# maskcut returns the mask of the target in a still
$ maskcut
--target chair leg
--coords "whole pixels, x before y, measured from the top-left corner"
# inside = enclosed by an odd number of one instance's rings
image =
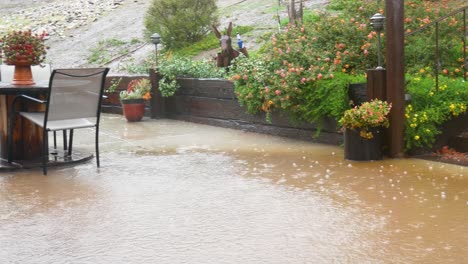
[[[63,146],[65,152],[67,149],[67,131],[65,130],[63,130]]]
[[[73,140],[74,130],[72,129],[70,129],[69,139],[68,152],[68,156],[71,156],[72,154]]]
[[[95,144],[96,153],[96,157],[97,167],[100,167],[99,149],[99,128],[100,127],[96,126]]]
[[[53,131],[54,145],[54,149],[58,148],[57,147],[57,144],[56,131]]]
[[[47,175],[47,165],[49,156],[48,147],[48,131],[44,129],[43,132],[43,143],[42,158],[43,174],[46,175]]]

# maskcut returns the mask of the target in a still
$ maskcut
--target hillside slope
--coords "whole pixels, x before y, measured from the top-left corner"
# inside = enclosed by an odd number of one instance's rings
[[[129,62],[139,62],[154,51],[154,46],[143,38],[143,24],[145,12],[151,0],[48,0],[39,2],[32,0],[0,0],[0,32],[5,32],[11,29],[27,27],[37,30],[45,30],[51,34],[47,44],[51,47],[46,58],[55,68],[89,66],[110,66],[113,73],[122,71],[122,65]],[[220,28],[225,28],[230,20],[236,25],[250,25],[255,28],[254,32],[244,37],[245,42],[248,49],[254,49],[258,46],[257,37],[268,31],[277,30],[277,9],[281,17],[286,17],[286,10],[284,6],[278,9],[278,1],[270,0],[217,0],[220,14]],[[117,40],[127,43],[135,43],[126,47],[128,54],[121,52],[102,59],[98,63],[88,64],[88,57],[92,55],[92,50],[97,47],[98,43],[107,40]],[[322,0],[309,0],[305,2],[307,8],[321,8],[328,1]],[[210,57],[216,50],[200,55]]]

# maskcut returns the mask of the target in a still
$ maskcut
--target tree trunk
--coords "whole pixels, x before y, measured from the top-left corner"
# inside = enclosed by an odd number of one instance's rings
[[[296,22],[296,13],[295,4],[295,0],[290,0],[288,5],[288,9],[289,23],[291,24],[295,24]]]
[[[295,7],[296,1],[294,0],[290,0],[288,5],[287,6],[288,10],[289,22],[290,24],[301,25],[303,20],[303,0],[299,0],[299,10],[296,10],[296,5]]]

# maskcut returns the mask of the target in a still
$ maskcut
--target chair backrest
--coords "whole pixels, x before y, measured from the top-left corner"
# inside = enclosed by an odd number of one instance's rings
[[[45,122],[71,119],[86,118],[94,119],[97,124],[99,122],[100,110],[104,87],[105,79],[110,68],[82,68],[80,69],[59,69],[53,70],[49,83],[49,92],[47,105]]]
[[[44,64],[40,65],[37,65],[31,66],[31,69],[34,81],[47,81],[50,79],[51,73],[51,65],[49,64]],[[3,82],[12,82],[14,74],[14,65],[7,65],[4,64],[0,65],[0,81]]]

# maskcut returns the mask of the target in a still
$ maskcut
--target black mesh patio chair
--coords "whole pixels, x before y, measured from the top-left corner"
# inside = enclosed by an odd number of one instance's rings
[[[41,64],[37,65],[31,66],[32,76],[33,74],[33,80],[36,82],[49,81],[52,71],[51,64]],[[0,67],[0,81],[9,83],[13,81],[15,65],[10,65],[2,64]],[[63,146],[64,150],[67,150],[67,131],[63,129],[63,136],[64,142]],[[57,142],[56,140],[57,136],[56,131],[54,131],[54,147],[57,148]]]
[[[46,105],[45,112],[19,112],[18,114],[24,118],[29,120],[43,129],[42,164],[44,176],[46,175],[49,158],[48,133],[49,132],[70,130],[68,149],[68,155],[71,156],[73,147],[73,133],[74,129],[95,127],[95,150],[97,166],[100,167],[99,152],[99,127],[101,104],[104,88],[105,78],[110,68],[83,68],[81,69],[59,69],[53,70],[49,82],[49,91],[46,101],[26,95],[18,95],[13,101],[10,113],[10,121],[8,143],[9,147],[8,160],[12,163],[13,155],[13,134],[15,119],[15,102],[23,99]],[[66,144],[65,138],[63,143]]]

